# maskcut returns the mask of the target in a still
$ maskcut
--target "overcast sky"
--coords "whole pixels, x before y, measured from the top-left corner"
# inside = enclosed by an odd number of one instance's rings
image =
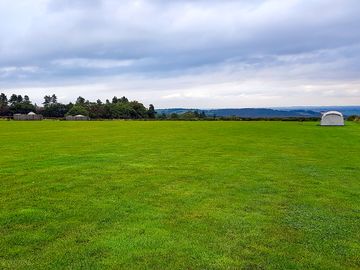
[[[110,98],[115,95],[140,100],[146,104],[153,103],[157,108],[180,107],[194,108],[260,107],[304,105],[360,105],[360,0],[170,0],[0,0],[0,92],[28,94],[33,101],[40,102],[45,94],[56,93],[61,101],[68,102],[80,95],[90,100]]]

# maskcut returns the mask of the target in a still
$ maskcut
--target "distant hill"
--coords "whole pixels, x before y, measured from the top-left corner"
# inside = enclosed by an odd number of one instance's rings
[[[333,110],[342,112],[345,116],[356,115],[360,115],[360,106],[332,106],[307,107],[302,107],[261,108],[221,109],[207,109],[203,110],[199,109],[174,108],[164,109],[158,109],[157,112],[158,114],[164,113],[168,115],[173,113],[180,114],[184,113],[188,111],[203,111],[208,116],[226,117],[233,116],[247,118],[279,118],[302,117],[320,117],[322,112]]]
[[[225,116],[235,116],[247,118],[270,118],[299,117],[319,117],[320,115],[319,113],[307,110],[302,110],[288,111],[271,109],[261,108],[246,108],[242,109],[224,109],[208,110],[204,112],[208,115]]]
[[[169,114],[175,113],[180,114],[184,113],[188,111],[203,111],[207,116],[228,117],[233,116],[247,118],[277,118],[300,117],[320,117],[320,113],[308,110],[282,110],[263,108],[254,108],[232,109],[216,109],[206,110],[192,109],[176,108],[171,109],[160,109],[156,111],[160,114],[162,113]]]
[[[318,113],[329,111],[338,111],[342,113],[342,114],[346,116],[355,115],[360,115],[360,106],[301,106],[297,107],[290,107],[274,108],[271,109],[278,109],[290,111],[299,110],[310,110],[314,112],[320,112]]]

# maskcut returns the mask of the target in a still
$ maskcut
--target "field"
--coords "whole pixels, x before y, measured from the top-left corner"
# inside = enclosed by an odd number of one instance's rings
[[[0,121],[0,269],[360,269],[360,123],[349,123],[344,127],[321,127],[315,122],[157,122],[128,121],[74,122],[53,121],[31,122]]]

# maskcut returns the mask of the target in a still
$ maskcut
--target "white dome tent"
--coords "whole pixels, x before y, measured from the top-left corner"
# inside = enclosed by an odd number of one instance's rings
[[[331,111],[324,113],[322,116],[321,122],[321,126],[344,126],[344,118],[342,113],[337,111]]]
[[[30,112],[27,114],[14,114],[13,117],[14,120],[26,121],[29,120],[42,120],[43,118],[43,116],[35,113],[34,112]]]
[[[66,116],[66,118],[64,119],[71,121],[85,121],[90,120],[90,118],[86,116],[82,115],[78,114],[80,115],[76,115],[74,116],[70,115]]]

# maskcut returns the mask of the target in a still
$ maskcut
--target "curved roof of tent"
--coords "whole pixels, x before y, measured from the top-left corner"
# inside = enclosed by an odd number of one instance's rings
[[[33,112],[29,112],[28,115],[37,115]]]
[[[83,115],[77,115],[74,117],[86,117]]]
[[[335,111],[329,111],[325,113],[324,112],[323,117],[329,115],[337,115],[343,117],[343,114],[341,112]]]

